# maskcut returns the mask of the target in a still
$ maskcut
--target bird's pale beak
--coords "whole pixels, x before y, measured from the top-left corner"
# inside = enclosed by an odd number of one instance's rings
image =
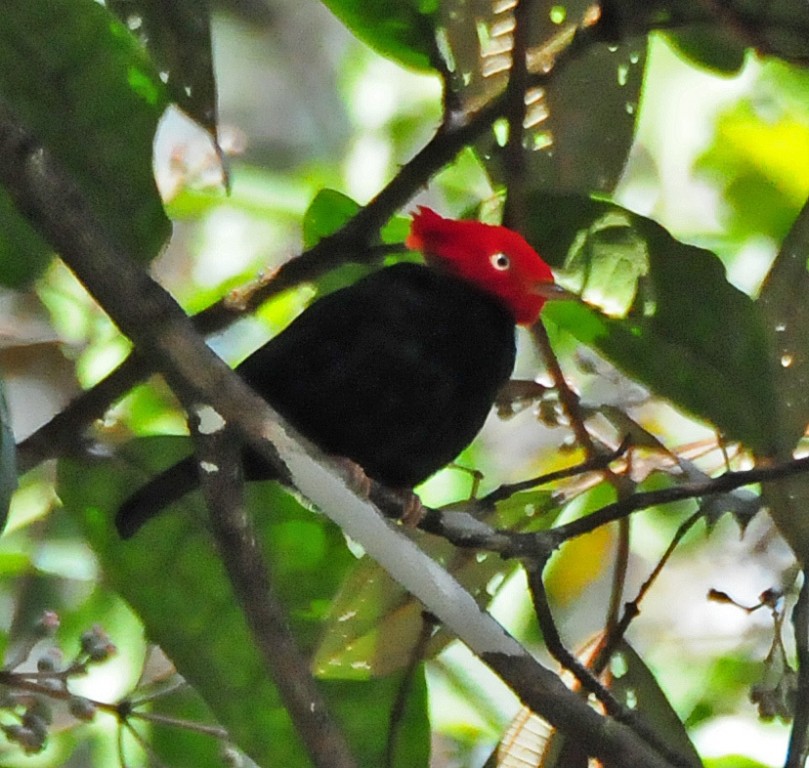
[[[532,289],[532,293],[547,300],[579,300],[578,295],[553,282],[542,282],[536,284]]]

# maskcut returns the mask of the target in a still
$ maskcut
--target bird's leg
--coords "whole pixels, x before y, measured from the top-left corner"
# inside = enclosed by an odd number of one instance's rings
[[[332,459],[339,468],[346,481],[347,486],[355,493],[363,499],[369,499],[371,495],[372,485],[372,481],[359,464],[345,457],[337,456],[332,456]]]
[[[403,510],[399,521],[407,528],[416,528],[423,518],[425,513],[424,507],[418,495],[408,488],[400,488],[398,489],[392,489],[394,493],[401,498]]]

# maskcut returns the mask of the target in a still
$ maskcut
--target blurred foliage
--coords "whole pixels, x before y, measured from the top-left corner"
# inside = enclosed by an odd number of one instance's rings
[[[7,12],[0,36],[0,95],[71,173],[116,242],[137,258],[147,262],[156,256],[171,228],[164,214],[152,173],[152,145],[158,121],[168,102],[166,91],[153,64],[124,27],[116,22],[93,0],[43,0],[17,3]],[[41,273],[47,249],[43,242],[19,222],[6,201],[0,203],[3,225],[0,236],[2,263],[0,282],[17,287],[29,282]],[[71,121],[67,131],[64,120]]]
[[[242,287],[344,226],[393,178],[408,180],[417,199],[448,214],[498,220],[508,196],[523,200],[520,228],[570,286],[590,304],[556,303],[545,308],[549,333],[597,439],[616,444],[627,429],[643,440],[628,462],[633,478],[655,488],[679,480],[669,467],[700,476],[762,456],[788,456],[805,433],[809,318],[803,310],[809,242],[804,206],[809,190],[808,7],[794,2],[706,4],[692,0],[604,3],[601,20],[590,18],[591,3],[534,1],[535,23],[524,43],[528,69],[521,172],[515,172],[504,120],[486,126],[454,159],[427,174],[407,164],[443,119],[445,132],[469,123],[506,90],[514,49],[514,4],[484,0],[327,0],[321,4],[229,2],[211,18],[207,4],[112,0],[13,0],[0,24],[0,95],[69,171],[118,244],[145,263],[191,314]],[[83,442],[94,450],[35,470],[16,481],[9,429],[17,412],[45,421],[62,403],[41,396],[44,378],[65,396],[101,380],[128,352],[128,345],[68,271],[53,264],[51,249],[4,193],[0,195],[0,281],[46,307],[52,326],[44,335],[19,308],[5,313],[0,344],[40,360],[38,372],[0,360],[11,419],[0,406],[0,518],[11,508],[0,550],[0,596],[6,609],[0,636],[6,664],[24,650],[34,666],[60,648],[59,664],[70,664],[87,629],[101,625],[118,650],[69,689],[100,703],[123,702],[141,716],[124,722],[103,706],[90,723],[57,706],[36,756],[23,737],[0,740],[0,763],[10,766],[148,765],[147,749],[170,766],[224,765],[223,742],[210,734],[148,722],[150,713],[226,728],[235,747],[263,765],[306,766],[306,757],[258,658],[206,530],[202,501],[193,495],[124,544],[110,526],[117,503],[153,471],[187,450],[182,415],[162,382],[144,383],[114,405]],[[424,645],[422,607],[355,550],[332,524],[271,482],[248,488],[248,498],[292,624],[362,765],[381,765],[407,670],[414,668],[397,726],[393,765],[481,765],[518,708],[508,692],[437,629]],[[780,764],[782,752],[763,753],[750,691],[774,669],[765,662],[777,630],[770,615],[706,601],[709,588],[724,589],[749,606],[770,586],[789,592],[795,560],[778,535],[802,554],[809,541],[799,514],[809,494],[801,478],[769,498],[779,530],[758,517],[742,542],[732,520],[713,521],[711,538],[691,532],[643,603],[624,657],[632,662],[616,690],[630,705],[640,694],[644,709],[693,758],[691,738],[712,768]],[[576,463],[559,403],[548,393],[515,407],[509,423],[490,423],[460,461],[484,470],[483,490]],[[552,560],[546,580],[565,639],[574,648],[603,629],[618,532],[604,528],[566,545]],[[421,543],[526,643],[541,644],[521,570],[515,564],[418,535]],[[615,498],[612,486],[585,475],[554,487],[524,490],[497,504],[493,525],[536,531],[588,513]],[[225,358],[236,361],[286,324],[309,300],[373,267],[346,264],[272,300],[210,341]],[[694,504],[682,503],[634,517],[626,600],[646,578]],[[463,499],[472,481],[447,469],[419,489],[428,504]],[[384,261],[396,260],[414,202],[382,224],[374,241],[393,246]],[[548,81],[543,75],[583,24],[596,38]],[[549,383],[523,337],[517,375]],[[35,627],[46,609],[62,619],[51,645],[43,644]],[[40,727],[25,704],[2,723]],[[744,744],[721,728],[730,720],[753,737]],[[228,154],[230,190],[223,187],[222,152]],[[191,127],[171,102],[204,127]],[[57,376],[54,354],[71,376]],[[220,92],[212,66],[212,29]],[[773,725],[782,748],[787,728]]]

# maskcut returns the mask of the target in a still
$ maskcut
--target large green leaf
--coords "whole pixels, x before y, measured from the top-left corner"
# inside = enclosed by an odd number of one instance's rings
[[[144,471],[168,465],[188,450],[188,439],[148,438],[133,442],[114,459],[88,464],[63,460],[60,465],[58,488],[66,509],[80,521],[101,562],[107,581],[127,600],[143,620],[148,637],[160,645],[230,733],[235,743],[262,766],[281,765],[291,768],[309,765],[300,741],[257,652],[206,527],[200,494],[192,495],[144,527],[132,541],[120,541],[111,520],[123,497],[144,480]],[[286,604],[291,626],[304,652],[313,649],[322,631],[322,621],[349,566],[355,562],[339,529],[325,518],[306,509],[274,483],[250,484],[246,493],[271,565],[275,588]],[[322,684],[333,710],[351,736],[352,746],[362,765],[380,765],[387,724],[400,679],[392,677],[365,683],[331,682]],[[422,682],[412,688],[402,727],[400,749],[413,750],[414,762],[399,761],[396,765],[426,766],[429,727],[425,708],[426,690]]]
[[[128,30],[93,0],[13,0],[4,4],[0,36],[0,95],[64,165],[89,200],[115,242],[145,262],[156,255],[171,230],[152,176],[152,144],[157,123],[169,99],[157,72]],[[0,202],[0,249],[0,281],[18,285],[36,276],[45,261],[43,244],[20,223],[8,202]]]
[[[809,252],[809,204],[805,204],[793,225],[764,283],[759,300],[766,323],[766,329],[777,364],[773,366],[773,375],[778,396],[777,403],[780,430],[778,435],[777,454],[782,459],[790,458],[798,442],[804,434],[809,420],[809,310],[806,299],[809,283],[807,256]],[[809,484],[805,476],[795,476],[764,488],[765,499],[781,533],[796,553],[804,560],[809,556],[809,522],[802,512],[809,498]]]
[[[434,31],[432,16],[438,5],[437,0],[322,0],[326,6],[361,40],[381,54],[408,67],[421,70],[431,70],[432,52],[436,46],[433,41]]]
[[[595,348],[631,376],[680,407],[712,423],[732,439],[738,440],[759,451],[769,452],[775,444],[778,429],[770,353],[760,312],[753,300],[727,282],[721,262],[711,251],[678,242],[657,223],[604,203],[602,216],[581,232],[573,250],[576,255],[596,251],[603,259],[613,252],[622,259],[642,248],[648,260],[648,274],[625,317],[610,317],[583,303],[553,302],[545,308],[545,316],[583,342]],[[528,236],[542,249],[542,228],[534,227]],[[607,228],[599,224],[606,218],[610,223]]]

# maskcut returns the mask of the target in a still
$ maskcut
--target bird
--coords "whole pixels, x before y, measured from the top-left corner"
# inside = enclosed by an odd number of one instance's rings
[[[558,290],[550,267],[522,235],[505,227],[476,221],[448,219],[422,205],[414,212],[405,247],[423,253],[424,263],[401,262],[378,270],[315,301],[282,331],[238,365],[235,371],[298,431],[327,453],[352,460],[373,480],[395,489],[411,489],[456,458],[479,432],[501,387],[510,379],[516,357],[515,326],[536,323],[544,304]],[[148,481],[119,507],[115,521],[120,536],[128,538],[165,507],[175,503],[199,484],[197,462],[192,454]],[[276,477],[271,465],[246,446],[242,458],[246,481]]]

